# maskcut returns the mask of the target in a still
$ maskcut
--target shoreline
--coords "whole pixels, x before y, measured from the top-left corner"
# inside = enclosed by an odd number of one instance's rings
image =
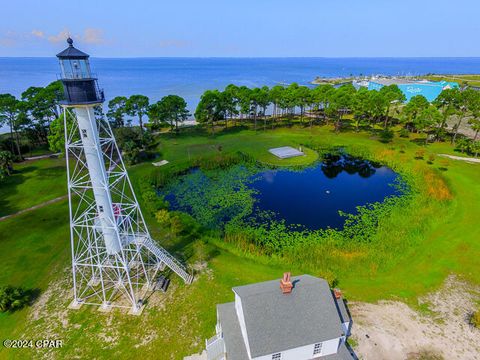
[[[378,79],[385,79],[405,81],[446,81],[457,82],[461,85],[465,85],[480,89],[480,74],[442,74],[428,73],[424,75],[386,75],[382,74],[372,75],[347,76],[325,77],[318,76],[313,80],[310,83],[314,85],[325,85],[323,84],[339,85],[345,83],[367,81]]]

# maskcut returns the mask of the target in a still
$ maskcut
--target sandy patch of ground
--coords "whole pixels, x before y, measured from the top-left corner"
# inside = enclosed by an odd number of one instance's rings
[[[480,163],[480,158],[476,158],[466,157],[457,156],[445,154],[439,154],[439,156],[446,157],[456,160],[465,161],[471,163]]]
[[[468,322],[469,316],[476,307],[476,303],[480,298],[480,289],[472,287],[451,275],[440,290],[418,300],[424,307],[428,305],[429,312],[421,313],[398,301],[382,301],[376,304],[360,303],[350,303],[349,306],[353,320],[352,336],[356,342],[355,351],[360,359],[375,360],[389,360],[422,359],[420,354],[433,356],[425,359],[458,359],[467,360],[480,359],[480,330],[470,326]]]

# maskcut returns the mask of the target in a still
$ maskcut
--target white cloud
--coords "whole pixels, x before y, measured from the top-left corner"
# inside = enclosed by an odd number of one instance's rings
[[[64,29],[57,34],[48,36],[48,41],[52,43],[57,43],[66,41],[66,40],[70,35],[70,33],[68,29]]]
[[[1,37],[0,40],[0,46],[5,47],[10,47],[15,46],[16,42],[14,39],[6,37]]]
[[[83,34],[71,34],[69,30],[65,29],[61,31],[57,34],[48,36],[48,41],[55,43],[63,42],[70,36],[75,40],[81,43],[92,44],[100,44],[104,43],[103,30],[96,28],[86,28],[83,32]]]
[[[37,38],[43,38],[45,37],[45,33],[43,31],[34,29],[34,30],[31,31],[31,35]]]
[[[80,37],[79,41],[89,44],[102,44],[104,43],[103,30],[96,28],[86,28],[84,31],[84,35]]]
[[[12,47],[17,45],[22,36],[14,31],[9,30],[0,36],[0,46],[5,47]]]
[[[103,30],[98,28],[85,28],[82,33],[72,34],[68,28],[65,28],[57,33],[50,33],[40,29],[36,28],[28,32],[18,32],[10,30],[4,32],[0,32],[0,47],[32,46],[34,44],[40,42],[49,42],[56,45],[56,44],[65,43],[67,38],[70,36],[78,43],[98,45],[106,43],[103,33]]]

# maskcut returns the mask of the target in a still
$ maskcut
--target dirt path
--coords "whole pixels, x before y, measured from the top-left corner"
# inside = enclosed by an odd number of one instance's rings
[[[3,221],[17,216],[30,211],[38,209],[43,207],[60,201],[65,199],[69,196],[67,195],[63,195],[65,196],[58,197],[53,199],[31,207],[26,209],[21,210],[15,213],[7,215],[0,217],[0,221]]]
[[[446,157],[455,160],[459,160],[468,162],[473,163],[480,163],[480,158],[476,158],[464,157],[457,156],[445,154],[439,154],[439,156]]]
[[[421,314],[400,301],[382,301],[376,304],[360,303],[350,303],[350,309],[354,322],[352,334],[358,345],[353,347],[360,359],[376,360],[433,359],[456,359],[469,360],[480,359],[480,329],[475,329],[468,324],[469,315],[476,308],[476,304],[480,299],[480,289],[473,289],[465,283],[461,282],[452,275],[446,281],[443,288],[418,300],[427,306],[431,313]]]
[[[36,156],[30,157],[25,157],[25,161],[37,160],[47,158],[53,157],[57,157],[62,154],[60,153],[56,153],[52,154],[48,154]]]

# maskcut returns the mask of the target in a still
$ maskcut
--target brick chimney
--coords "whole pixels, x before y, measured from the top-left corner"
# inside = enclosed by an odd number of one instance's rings
[[[337,300],[338,300],[342,297],[342,293],[340,289],[336,288],[334,290],[333,288],[334,295]]]
[[[292,282],[291,281],[291,276],[290,272],[285,272],[281,281],[280,279],[280,287],[282,291],[283,294],[287,294],[291,293],[293,286]]]

